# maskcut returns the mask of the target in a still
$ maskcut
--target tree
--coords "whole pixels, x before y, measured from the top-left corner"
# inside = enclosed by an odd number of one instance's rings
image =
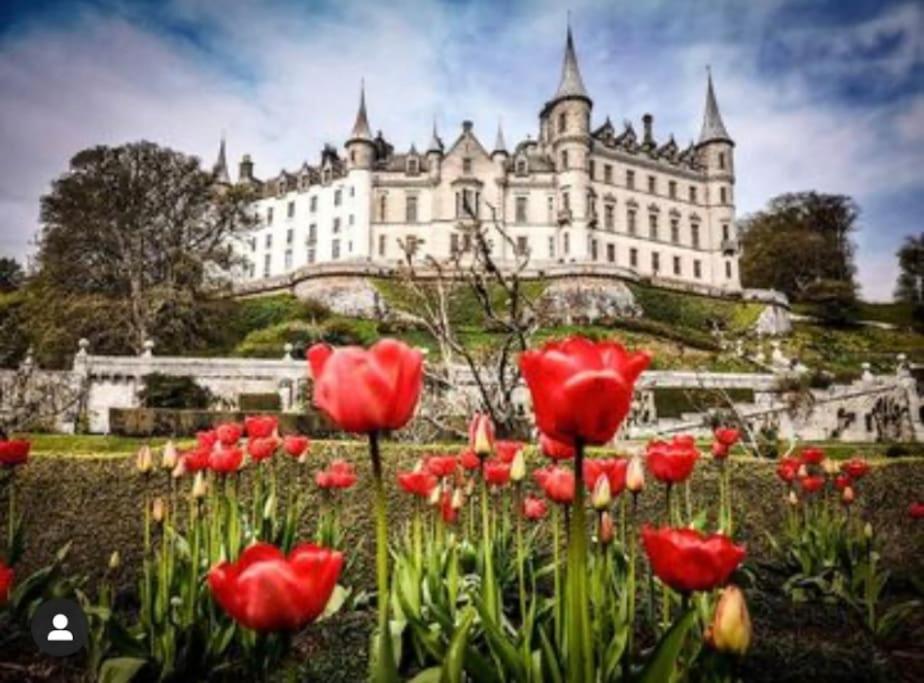
[[[907,236],[897,254],[899,265],[899,274],[894,295],[895,300],[911,304],[913,319],[918,326],[924,325],[924,233],[914,236]]]
[[[793,300],[804,300],[812,284],[820,280],[846,283],[855,289],[854,245],[850,236],[856,229],[859,208],[851,198],[843,195],[830,195],[813,192],[778,195],[770,201],[766,209],[743,219],[741,223],[742,256],[740,264],[743,284],[749,287],[772,288],[783,292]]]
[[[245,187],[217,185],[212,174],[201,169],[197,159],[146,141],[117,147],[99,146],[79,152],[71,161],[69,171],[54,181],[51,193],[41,199],[41,231],[33,289],[36,341],[75,344],[70,327],[84,328],[96,348],[140,352],[146,340],[153,339],[161,349],[174,349],[204,334],[209,294],[227,283],[226,273],[239,263],[231,244],[237,232],[252,226],[255,219],[247,207],[251,197]]]
[[[17,289],[21,286],[23,279],[23,270],[19,263],[14,259],[6,257],[0,257],[0,293],[7,293]]]

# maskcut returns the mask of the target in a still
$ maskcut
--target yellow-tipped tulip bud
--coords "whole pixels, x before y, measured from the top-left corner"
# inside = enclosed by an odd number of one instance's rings
[[[840,465],[831,458],[825,458],[821,463],[821,467],[826,474],[833,476],[839,473],[840,469]]]
[[[118,569],[121,563],[120,552],[117,550],[112,552],[110,556],[108,566],[110,570],[114,570]]]
[[[868,539],[872,539],[873,535],[873,528],[871,524],[867,522],[864,527],[864,536]]]
[[[638,494],[644,489],[645,483],[644,466],[640,457],[636,455],[631,458],[626,471],[626,489],[633,494]]]
[[[523,453],[523,449],[518,450],[511,463],[510,476],[510,480],[514,482],[520,482],[526,477],[526,468],[525,457]]]
[[[158,523],[162,522],[166,514],[166,504],[162,497],[156,497],[152,503],[152,518],[154,522]]]
[[[439,505],[441,501],[442,490],[440,486],[434,486],[432,490],[429,495],[429,503],[434,506]]]
[[[166,470],[172,470],[176,467],[178,460],[178,452],[172,440],[165,444],[163,451],[161,463],[161,467]]]
[[[855,494],[854,490],[852,486],[848,485],[843,489],[841,497],[842,502],[845,506],[849,506],[854,502],[855,498]]]
[[[195,476],[192,488],[191,494],[194,499],[199,499],[204,497],[207,492],[207,482],[202,471],[198,471]]]
[[[752,626],[746,601],[743,593],[737,586],[729,585],[722,592],[716,607],[711,629],[711,644],[718,651],[743,656],[750,646],[752,635]]]
[[[790,490],[787,499],[789,504],[793,506],[798,506],[799,502],[798,496],[796,495],[795,491]]]
[[[599,511],[603,511],[608,509],[612,501],[611,489],[608,477],[604,475],[598,477],[591,496],[591,502],[594,508]]]
[[[139,450],[136,457],[136,466],[138,471],[143,474],[149,473],[153,467],[153,458],[151,450],[148,445],[143,445]]]
[[[604,511],[599,517],[598,539],[601,544],[605,546],[609,545],[614,540],[614,526],[613,519],[609,511]]]
[[[451,503],[451,507],[456,510],[461,509],[464,504],[465,498],[464,494],[462,490],[457,487],[453,492]]]
[[[494,448],[494,428],[493,423],[489,415],[485,414],[476,414],[471,422],[469,431],[470,439],[470,446],[475,453],[482,458],[490,456],[493,452]]]
[[[171,478],[178,479],[184,476],[186,472],[185,462],[183,458],[178,458],[177,462],[175,466],[171,472]]]

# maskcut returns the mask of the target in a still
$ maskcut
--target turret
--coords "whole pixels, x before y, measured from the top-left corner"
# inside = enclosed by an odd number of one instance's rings
[[[719,110],[710,71],[707,77],[707,89],[705,107],[702,127],[697,147],[697,154],[699,162],[707,168],[707,173],[711,176],[720,176],[733,182],[734,172],[733,153],[734,143],[726,129]]]
[[[244,154],[239,164],[239,172],[238,181],[242,183],[251,183],[255,181],[253,173],[254,165],[249,154]]]
[[[227,166],[226,155],[226,146],[224,137],[222,135],[218,156],[212,170],[213,176],[217,185],[227,186],[231,184],[231,181]]]
[[[504,138],[501,123],[499,122],[493,150],[491,153],[491,157],[500,175],[504,175],[506,168],[506,163],[509,157]]]
[[[349,138],[346,143],[348,166],[350,170],[354,169],[371,170],[375,159],[375,145],[367,117],[364,90],[364,83],[361,87],[359,109]]]
[[[431,139],[428,145],[426,152],[429,174],[432,181],[439,181],[440,176],[443,151],[443,145],[442,141],[438,135],[435,117],[434,119]]]

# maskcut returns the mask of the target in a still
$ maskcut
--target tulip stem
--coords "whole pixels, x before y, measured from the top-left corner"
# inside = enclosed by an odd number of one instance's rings
[[[629,547],[629,560],[628,575],[626,584],[628,608],[628,628],[626,653],[623,665],[624,678],[628,680],[631,669],[634,647],[635,608],[636,596],[636,561],[637,543],[636,536],[637,504],[637,493],[632,493],[631,515],[629,525],[631,532],[628,539]]]
[[[562,642],[561,623],[562,606],[563,598],[561,591],[560,545],[560,525],[561,523],[558,503],[553,505],[552,515],[553,537],[553,556],[554,578],[555,610],[554,617],[556,642]]]
[[[567,660],[569,681],[580,682],[593,680],[593,660],[590,623],[588,608],[586,565],[587,561],[586,538],[586,514],[584,502],[585,496],[583,477],[584,445],[579,438],[575,443],[574,475],[575,481],[575,491],[569,528],[567,568],[568,606],[567,638],[569,653]]]
[[[388,562],[389,558],[386,495],[384,485],[378,432],[369,432],[369,444],[373,475],[375,494],[376,534],[376,565],[378,616],[378,640],[377,657],[372,660],[373,680],[392,680],[395,666],[391,638],[388,612],[389,594]]]
[[[515,493],[516,523],[517,561],[518,569],[519,595],[520,602],[521,623],[525,623],[526,619],[526,601],[524,567],[525,563],[523,549],[522,518],[522,511],[521,492],[519,484],[516,484]]]
[[[496,624],[498,613],[498,601],[493,563],[493,550],[491,530],[488,506],[488,491],[484,468],[485,459],[481,459],[481,500],[483,535],[484,557],[484,598],[488,613]]]

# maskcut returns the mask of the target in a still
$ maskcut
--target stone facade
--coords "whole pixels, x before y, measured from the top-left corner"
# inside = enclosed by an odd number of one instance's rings
[[[237,182],[253,185],[261,196],[253,207],[261,223],[238,243],[249,264],[237,279],[243,283],[260,282],[330,263],[346,262],[394,265],[410,250],[418,259],[426,255],[443,260],[471,248],[469,229],[476,219],[489,228],[497,221],[513,240],[492,239],[495,259],[501,264],[512,262],[518,252],[528,252],[532,266],[607,264],[641,276],[740,294],[735,217],[733,143],[720,116],[711,78],[708,82],[705,113],[699,141],[681,149],[673,138],[656,141],[653,118],[646,114],[639,134],[630,122],[618,131],[607,117],[602,124],[592,125],[593,103],[584,86],[569,29],[559,88],[540,110],[538,137],[525,139],[509,149],[499,127],[492,147],[486,146],[466,120],[452,144],[444,145],[435,128],[427,147],[398,153],[381,133],[372,135],[363,94],[356,122],[342,150],[325,146],[318,166],[309,165],[260,181],[254,176],[252,160],[245,155]],[[230,182],[223,147],[215,171],[218,182]]]

